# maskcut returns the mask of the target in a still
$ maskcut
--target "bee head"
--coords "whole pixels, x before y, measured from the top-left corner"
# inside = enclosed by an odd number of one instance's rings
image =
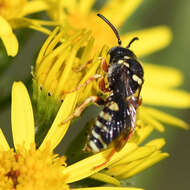
[[[110,53],[110,63],[117,63],[119,59],[120,60],[125,58],[126,59],[136,59],[136,55],[130,50],[127,48],[125,48],[120,46],[116,46],[112,48],[111,48],[108,53],[109,55]]]

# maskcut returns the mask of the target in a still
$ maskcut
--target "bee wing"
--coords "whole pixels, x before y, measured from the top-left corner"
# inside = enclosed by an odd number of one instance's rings
[[[125,87],[126,96],[128,97],[132,95],[133,93],[132,88],[131,88],[129,80],[130,80],[128,75],[127,75],[125,70],[123,69],[121,73],[123,84],[122,86]]]
[[[135,95],[134,94],[131,87],[129,82],[129,78],[125,71],[124,71],[122,72],[124,85],[126,90],[126,94],[128,95],[126,99],[127,104],[126,109],[127,109],[128,117],[130,117],[130,123],[126,123],[127,127],[126,127],[127,129],[129,125],[133,131],[135,129],[136,121],[136,112],[138,111],[136,111],[138,107],[139,95],[140,92],[137,93],[137,96]],[[127,118],[126,121],[129,121]]]

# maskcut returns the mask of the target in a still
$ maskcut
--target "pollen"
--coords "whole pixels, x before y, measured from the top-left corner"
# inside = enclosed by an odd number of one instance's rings
[[[7,190],[18,189],[26,189],[30,190],[35,189],[46,190],[44,189],[56,190],[61,189],[66,190],[70,188],[66,183],[67,176],[62,173],[66,165],[65,162],[65,157],[59,157],[51,152],[48,147],[42,150],[37,150],[33,144],[28,151],[25,148],[21,147],[15,153],[12,149],[8,151],[0,151],[0,185],[1,189]]]

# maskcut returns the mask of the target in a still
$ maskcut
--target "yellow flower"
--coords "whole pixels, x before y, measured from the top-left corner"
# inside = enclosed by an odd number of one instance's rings
[[[124,23],[140,4],[143,0],[116,0],[106,1],[102,8],[97,11],[94,10],[93,7],[96,1],[94,0],[75,0],[71,1],[57,0],[46,0],[50,5],[50,9],[48,9],[48,13],[53,20],[57,21],[61,24],[69,23],[73,27],[79,29],[85,28],[92,31],[92,35],[95,39],[94,52],[101,49],[104,44],[109,45],[109,47],[117,46],[117,40],[112,30],[101,20],[97,16],[98,11],[100,13],[110,20],[117,28],[121,27]],[[141,57],[159,50],[163,48],[169,44],[172,37],[170,29],[166,26],[159,26],[155,27],[123,34],[120,37],[125,47],[133,37],[138,36],[140,40],[132,45],[131,49],[134,51],[137,57]]]
[[[8,55],[10,56],[14,56],[17,54],[18,50],[18,41],[15,34],[13,33],[13,29],[20,27],[26,27],[41,31],[45,33],[49,33],[49,30],[44,28],[42,25],[52,25],[53,23],[54,22],[43,21],[31,19],[24,17],[30,14],[39,12],[45,10],[47,10],[48,7],[46,3],[42,0],[34,0],[30,1],[24,0],[0,0],[0,38],[1,38],[6,49]]]
[[[166,153],[161,153],[159,149],[165,144],[164,139],[156,139],[140,147],[139,145],[152,131],[151,127],[147,127],[137,130],[139,132],[139,136],[138,140],[131,140],[120,152],[115,154],[107,164],[101,168],[94,169],[94,167],[104,162],[111,149],[102,152],[75,163],[69,166],[66,165],[64,156],[60,157],[52,152],[53,151],[65,134],[69,124],[67,124],[60,126],[61,121],[71,113],[76,102],[76,93],[70,94],[62,104],[58,113],[47,135],[38,149],[36,149],[35,144],[34,120],[32,107],[27,90],[22,82],[14,82],[12,90],[12,105],[11,112],[12,130],[14,146],[16,151],[14,152],[9,146],[1,130],[0,131],[0,180],[0,188],[5,190],[14,189],[45,189],[74,189],[69,187],[70,183],[89,177],[119,186],[121,184],[117,179],[126,178],[132,176],[169,155]],[[141,190],[138,188],[134,188],[95,187],[93,188],[76,188],[79,190],[84,190],[109,189],[114,190],[118,189],[125,190]],[[109,169],[101,173],[96,173],[106,167]],[[117,167],[122,167],[122,171],[118,172]],[[113,174],[116,178],[112,177]]]
[[[108,48],[104,47],[102,51],[98,52],[92,57],[89,56],[93,48],[94,40],[90,35],[91,33],[85,30],[74,30],[68,26],[61,28],[57,27],[49,36],[45,42],[39,53],[33,73],[33,96],[35,104],[35,108],[39,119],[39,122],[37,132],[37,139],[43,137],[46,133],[50,126],[49,123],[51,123],[55,116],[61,104],[74,89],[81,86],[81,89],[76,91],[78,91],[78,97],[76,105],[78,105],[91,95],[96,95],[98,87],[95,79],[91,81],[88,79],[94,77],[97,79],[101,77],[102,72],[100,68],[101,59],[98,57],[106,57],[107,52]],[[46,120],[42,119],[46,117]],[[85,86],[84,84],[88,84]]]

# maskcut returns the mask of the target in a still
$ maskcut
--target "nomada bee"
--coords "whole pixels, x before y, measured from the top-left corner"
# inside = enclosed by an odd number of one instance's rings
[[[116,46],[110,49],[108,53],[110,57],[108,66],[104,58],[102,62],[102,67],[103,71],[107,73],[108,83],[108,88],[105,87],[104,79],[101,75],[97,74],[91,77],[83,84],[79,86],[71,92],[78,90],[82,87],[87,85],[90,82],[96,79],[101,78],[99,85],[100,90],[104,92],[109,92],[110,94],[104,101],[101,97],[93,96],[88,98],[78,107],[76,109],[73,114],[61,123],[63,124],[67,122],[73,118],[80,115],[83,110],[92,102],[104,106],[102,111],[99,114],[94,123],[91,131],[88,137],[87,142],[83,151],[96,153],[108,148],[113,145],[114,148],[111,153],[107,157],[105,162],[95,168],[100,167],[104,165],[109,161],[112,156],[116,151],[120,151],[135,130],[137,109],[141,102],[140,94],[144,79],[143,80],[144,73],[143,69],[136,56],[130,49],[129,51],[130,46],[134,41],[138,39],[137,37],[133,38],[129,43],[127,47],[122,47],[121,45],[122,43],[119,36],[118,32],[114,26],[101,14],[97,14],[100,18],[104,20],[111,28],[117,37],[119,46]]]

